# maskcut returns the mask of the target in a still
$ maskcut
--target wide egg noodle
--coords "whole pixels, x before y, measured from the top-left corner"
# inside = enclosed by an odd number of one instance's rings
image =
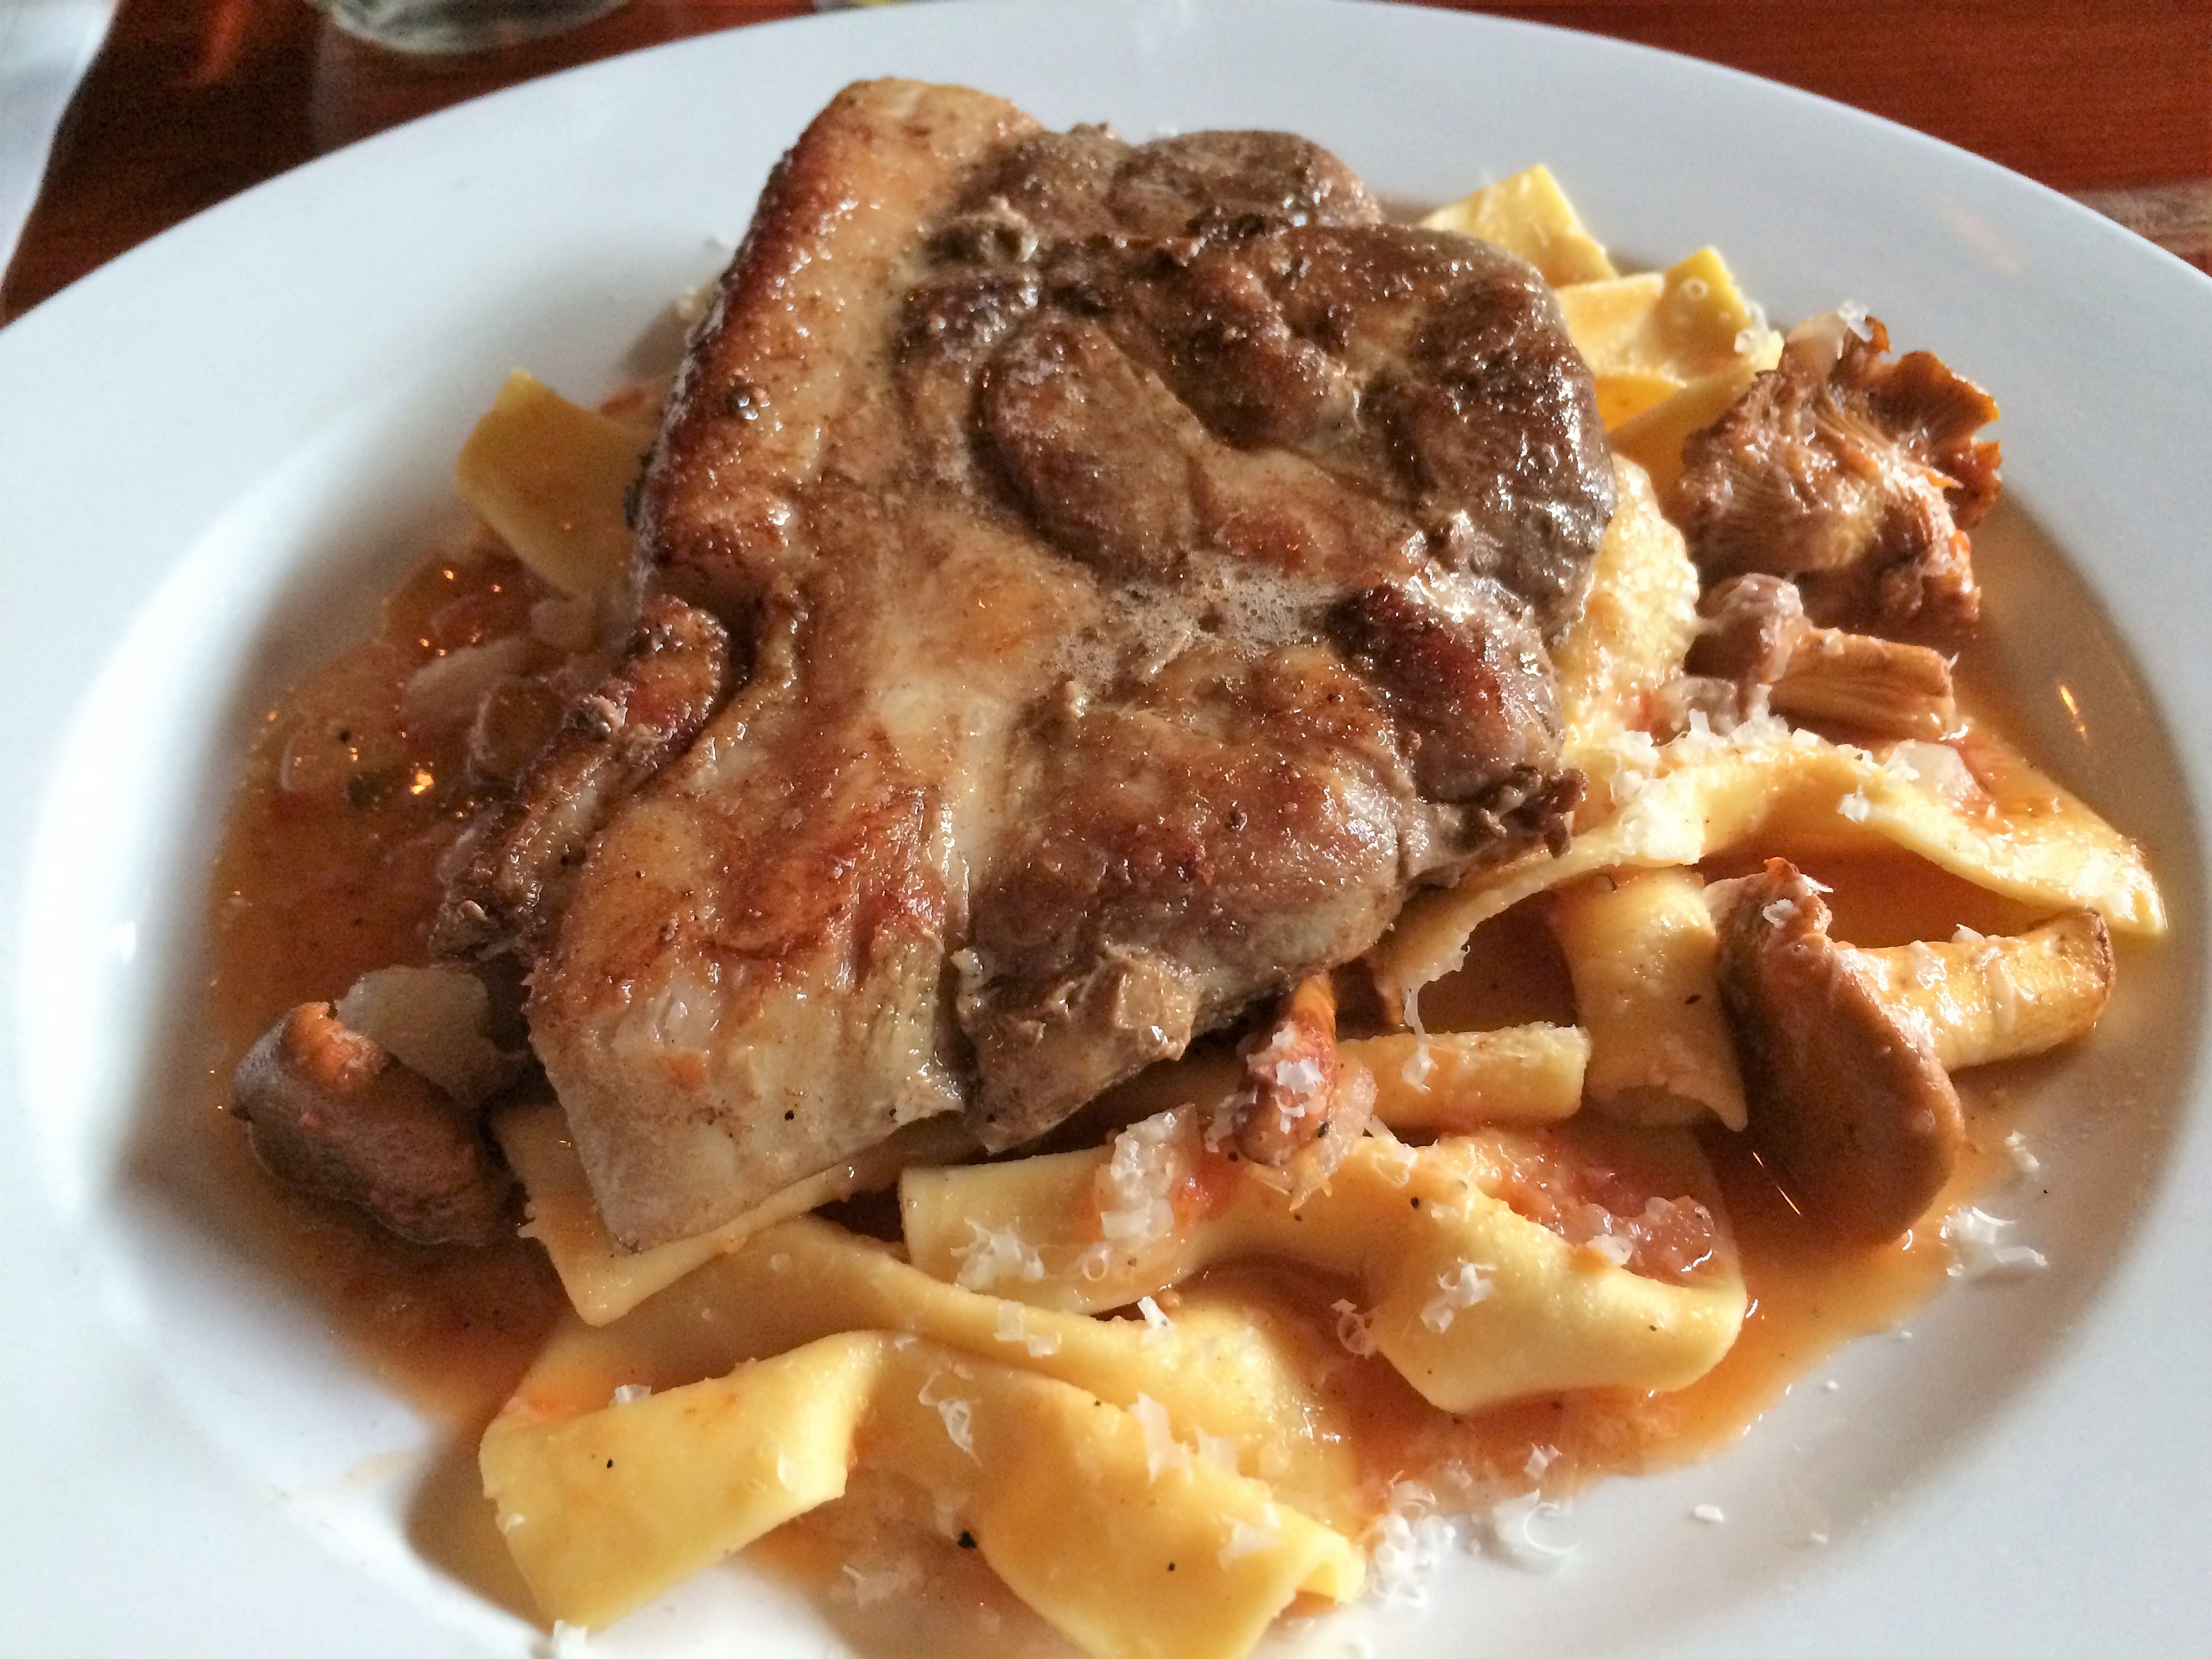
[[[1456,1137],[1419,1148],[1372,1136],[1361,1140],[1322,1190],[1298,1204],[1249,1164],[1219,1158],[1203,1181],[1206,1208],[1156,1238],[1108,1243],[1102,1231],[1097,1177],[1112,1154],[1100,1148],[963,1168],[907,1170],[900,1183],[906,1242],[916,1267],[949,1280],[974,1276],[979,1248],[994,1271],[987,1288],[1043,1308],[1091,1310],[1122,1306],[1220,1263],[1261,1260],[1296,1261],[1357,1282],[1375,1347],[1432,1406],[1459,1413],[1520,1396],[1595,1386],[1662,1391],[1687,1386],[1717,1362],[1735,1340],[1746,1310],[1746,1289],[1731,1256],[1689,1283],[1667,1284],[1632,1273],[1519,1213],[1481,1184],[1488,1170],[1474,1143]],[[1686,1132],[1653,1132],[1649,1145],[1674,1164],[1677,1193],[1711,1191],[1711,1173]],[[1471,1271],[1486,1288],[1468,1305],[1438,1304],[1439,1291]]]
[[[935,1117],[907,1126],[875,1146],[797,1183],[712,1231],[641,1251],[624,1250],[605,1227],[560,1106],[550,1100],[534,1100],[505,1108],[493,1118],[492,1130],[526,1195],[528,1219],[523,1232],[544,1247],[576,1313],[588,1324],[607,1325],[709,1261],[730,1252],[764,1229],[849,1196],[888,1187],[907,1162],[933,1162],[960,1155],[969,1144],[957,1121]]]
[[[1367,1512],[1342,1413],[1309,1385],[1311,1334],[1292,1320],[1241,1300],[1194,1294],[1170,1328],[1048,1310],[951,1285],[908,1265],[887,1246],[814,1218],[802,1218],[770,1229],[698,1269],[608,1327],[564,1318],[504,1409],[508,1420],[565,1417],[605,1404],[618,1387],[681,1387],[843,1332],[876,1330],[923,1337],[946,1347],[1059,1379],[1126,1408],[1143,1396],[1158,1402],[1178,1433],[1205,1434],[1233,1448],[1238,1469],[1268,1482],[1282,1502],[1336,1528],[1357,1530]]]
[[[1698,878],[1690,871],[1667,868],[1638,875],[1598,876],[1553,896],[1547,916],[1574,985],[1577,1006],[1590,1043],[1585,1086],[1595,1109],[1618,1121],[1654,1127],[1693,1123],[1711,1116],[1734,1131],[1747,1127],[1747,1104],[1717,983],[1718,930]]]
[[[1364,1580],[1364,1558],[1349,1539],[1276,1501],[1267,1486],[1212,1460],[1164,1449],[1156,1425],[1074,1385],[932,1342],[877,1332],[834,1334],[716,1377],[564,1418],[512,1406],[486,1432],[479,1462],[509,1547],[542,1607],[558,1620],[601,1626],[795,1516],[840,1496],[856,1462],[892,1468],[931,1491],[1014,1594],[1095,1659],[1140,1659],[1170,1652],[1201,1659],[1236,1659],[1301,1590],[1340,1601],[1356,1597]]]
[[[544,1249],[575,1312],[589,1325],[607,1325],[706,1263],[730,1252],[767,1228],[852,1195],[890,1186],[903,1166],[942,1163],[968,1150],[963,1129],[952,1119],[931,1119],[905,1127],[882,1144],[800,1182],[711,1231],[635,1253],[623,1249],[604,1226],[559,1105],[545,1098],[506,1105],[492,1118],[492,1131],[528,1198],[525,1233]],[[1487,1124],[1551,1122],[1572,1115],[1580,1106],[1590,1040],[1577,1028],[1536,1024],[1480,1032],[1386,1035],[1345,1042],[1343,1058],[1376,1075],[1377,1119],[1395,1129],[1429,1132],[1468,1128]],[[1235,1087],[1242,1069],[1229,1057],[1165,1068],[1143,1087],[1122,1091],[1133,1103],[1172,1095],[1154,1103],[1217,1103]]]
[[[1779,343],[1771,355],[1762,352],[1686,383],[1668,396],[1607,429],[1607,442],[1616,458],[1633,460],[1645,471],[1661,501],[1672,502],[1681,474],[1683,445],[1690,434],[1714,423],[1752,387],[1760,373],[1774,368],[1779,362]]]
[[[1771,369],[1779,360],[1782,338],[1741,291],[1720,252],[1706,246],[1668,270],[1560,286],[1555,290],[1571,337],[1593,373],[1601,421],[1609,431],[1665,401],[1690,383],[1741,368]]]
[[[915,1266],[885,1247],[814,1219],[780,1218],[885,1180],[897,1164],[959,1155],[902,1146],[899,1158],[802,1182],[751,1215],[693,1241],[624,1253],[605,1234],[556,1107],[502,1119],[498,1128],[579,1317],[564,1321],[483,1443],[482,1468],[504,1534],[545,1612],[590,1626],[606,1622],[792,1516],[838,1496],[856,1462],[896,1469],[949,1502],[1009,1587],[1087,1653],[1242,1655],[1300,1590],[1341,1600],[1358,1593],[1357,1536],[1370,1509],[1342,1406],[1315,1388],[1324,1335],[1257,1297],[1185,1285],[1173,1319],[1099,1320],[1091,1311],[1126,1305],[1208,1263],[1253,1256],[1309,1263],[1358,1285],[1361,1351],[1371,1346],[1436,1405],[1466,1411],[1496,1400],[1574,1387],[1678,1388],[1695,1379],[1733,1341],[1746,1310],[1731,1253],[1678,1285],[1639,1277],[1516,1213],[1482,1188],[1484,1160],[1467,1139],[1409,1148],[1381,1130],[1297,1212],[1249,1168],[1213,1182],[1170,1238],[1104,1249],[1098,1176],[1109,1152],[1073,1152],[964,1169],[909,1169],[901,1182],[907,1242]],[[2159,933],[2165,919],[2139,852],[2008,751],[1981,744],[1974,769],[1990,799],[1960,805],[1909,767],[1762,722],[1747,739],[1703,734],[1656,750],[1642,729],[1654,693],[1678,672],[1698,623],[1698,574],[1660,505],[1672,497],[1683,444],[1775,363],[1780,343],[1710,248],[1663,273],[1624,278],[1540,166],[1431,216],[1430,226],[1468,231],[1529,258],[1559,292],[1577,345],[1595,369],[1621,503],[1601,550],[1582,620],[1556,647],[1568,762],[1591,775],[1596,804],[1565,855],[1534,854],[1416,900],[1371,959],[1393,1000],[1462,959],[1468,933],[1524,896],[1609,870],[1687,865],[1759,835],[1845,846],[1886,840],[1970,879],[2049,908],[2095,908],[2123,932]],[[571,592],[604,580],[618,539],[610,516],[620,444],[590,413],[520,382],[463,460],[464,494],[538,568]],[[1465,1128],[1473,1117],[1540,1120],[1579,1105],[1592,1039],[1574,1027],[1528,1028],[1525,1052],[1414,1031],[1343,1045],[1376,1077],[1378,1120],[1411,1131]],[[1646,1137],[1674,1149],[1690,1191],[1711,1180],[1692,1139],[1679,1131]],[[533,499],[540,448],[559,457],[544,501]]]
[[[573,404],[520,370],[512,374],[456,457],[455,485],[459,495],[534,573],[569,595],[594,594],[613,587],[630,568],[636,542],[623,510],[644,446],[651,438],[635,425]]]
[[[1764,844],[1848,851],[1887,843],[1921,856],[1966,882],[2047,912],[2092,908],[2116,932],[2155,938],[2166,931],[2164,906],[2141,849],[2007,747],[1982,732],[1970,737],[1980,788],[1962,803],[1942,795],[1910,762],[1911,745],[1872,754],[1765,720],[1723,739],[1696,731],[1662,746],[1626,732],[1608,756],[1585,755],[1599,788],[1613,799],[1600,820],[1580,828],[1558,857],[1540,850],[1479,872],[1454,888],[1414,898],[1369,959],[1387,996],[1400,997],[1458,967],[1474,928],[1525,898],[1613,867],[1688,866],[1760,836]]]
[[[1547,168],[1539,163],[1431,212],[1420,222],[1424,227],[1472,235],[1527,258],[1551,286],[1613,278],[1618,271],[1602,246],[1589,233]]]
[[[1486,1030],[1432,1033],[1396,1032],[1341,1042],[1338,1051],[1344,1064],[1365,1069],[1375,1081],[1374,1118],[1393,1130],[1421,1133],[1450,1132],[1501,1123],[1534,1124],[1558,1121],[1574,1115],[1581,1105],[1591,1047],[1589,1036],[1579,1027],[1537,1023]]]

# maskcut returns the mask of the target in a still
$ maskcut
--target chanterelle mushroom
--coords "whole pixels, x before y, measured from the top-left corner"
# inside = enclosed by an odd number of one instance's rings
[[[471,1115],[428,1080],[398,1061],[383,1047],[341,1023],[331,1005],[310,1002],[295,1007],[258,1042],[235,1073],[231,1109],[248,1121],[252,1151],[270,1173],[289,1184],[361,1207],[389,1230],[416,1243],[483,1245],[505,1236],[512,1179],[490,1154]]]
[[[1948,1071],[2041,1052],[2087,1033],[2103,1010],[2114,978],[2109,932],[2091,913],[2063,916],[2016,937],[1967,936],[1947,944],[1860,950],[1827,938],[1830,914],[1814,884],[1784,860],[1740,882],[1721,926],[1719,979],[1749,1097],[1749,1128],[1809,1209],[1840,1233],[1873,1242],[1893,1237],[1917,1221],[1954,1171],[1965,1142],[1963,1118]]]
[[[1967,536],[1998,493],[1998,445],[1973,437],[1999,410],[1990,396],[1924,351],[1885,362],[1889,339],[1881,322],[1829,313],[1808,320],[1790,334],[1778,368],[1763,374],[1719,420],[1686,440],[1675,506],[1692,556],[1709,580],[1753,571],[1796,578],[1814,621],[1875,629],[1919,620],[1952,627],[1972,623],[1979,608]]]
[[[1948,942],[1853,951],[1879,979],[1885,1002],[1926,1024],[1937,1060],[1948,1072],[2039,1053],[2087,1035],[2102,1013],[2113,984],[2115,970],[2109,928],[2100,916],[2087,911],[2063,916],[2014,938],[1963,935]]]
[[[1811,623],[1796,585],[1784,578],[1753,572],[1725,579],[1705,592],[1698,607],[1706,626],[1688,648],[1685,677],[1667,688],[1657,711],[1662,722],[1686,726],[1688,710],[1702,709],[1722,727],[1765,706],[1791,719],[1841,724],[1863,733],[1899,738],[1942,739],[1959,724],[1949,663],[1942,653],[1929,647]]]
[[[1807,1209],[1841,1234],[1874,1243],[1911,1228],[1929,1206],[1955,1169],[1966,1141],[1960,1103],[1922,1023],[1899,1017],[1881,994],[1880,981],[1851,951],[1826,937],[1830,912],[1810,882],[1786,861],[1777,860],[1743,883],[1721,927],[1719,980],[1749,1098],[1749,1132],[1776,1162]]]

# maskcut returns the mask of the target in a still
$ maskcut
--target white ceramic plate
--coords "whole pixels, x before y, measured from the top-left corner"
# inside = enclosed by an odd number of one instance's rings
[[[535,1633],[430,1565],[409,1540],[413,1491],[436,1437],[366,1378],[282,1278],[255,1266],[154,1165],[191,1045],[202,887],[228,779],[264,700],[355,631],[441,501],[456,442],[512,365],[587,396],[670,349],[666,302],[723,263],[773,157],[846,80],[884,71],[966,81],[1013,96],[1051,124],[1108,117],[1133,136],[1209,125],[1285,126],[1331,145],[1393,198],[1437,200],[1542,158],[1617,249],[1655,263],[1712,240],[1781,319],[1856,299],[1999,392],[2012,517],[1985,538],[1984,565],[2035,743],[2159,859],[2178,927],[2163,954],[2131,953],[2111,1024],[2030,1118],[2052,1177],[1997,1201],[2054,1264],[2033,1280],[1954,1290],[1915,1321],[1912,1342],[1876,1338],[1847,1352],[1719,1462],[1663,1478],[1609,1484],[1578,1505],[1577,1558],[1547,1578],[1466,1558],[1446,1570],[1425,1616],[1369,1610],[1278,1639],[1297,1651],[1469,1655],[1545,1648],[1582,1654],[2201,1652],[2212,1606],[2211,1111],[2193,1074],[2204,1019],[2202,809],[2212,769],[2212,468],[2205,465],[2212,283],[2057,196],[1931,141],[1769,84],[1590,38],[1408,9],[1161,1],[1102,8],[928,6],[748,30],[609,63],[493,98],[374,140],[264,186],[121,258],[0,333],[0,659],[9,671],[0,737],[0,1278],[9,1321],[0,1445],[2,1647],[26,1653],[522,1654]],[[736,1569],[710,1574],[593,1644],[611,1654],[815,1654],[834,1643],[797,1595]]]

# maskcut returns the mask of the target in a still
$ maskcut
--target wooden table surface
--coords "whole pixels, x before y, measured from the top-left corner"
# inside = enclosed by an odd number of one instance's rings
[[[1956,143],[2108,210],[2203,268],[2212,270],[2212,0],[1985,0],[1966,5],[1905,0],[1553,0],[1548,3],[1466,7],[1629,39],[1732,65],[1844,100]],[[41,196],[0,289],[0,320],[17,314],[139,241],[254,183],[380,130],[482,94],[586,60],[697,33],[807,13],[805,0],[645,0],[555,41],[445,60],[404,58],[363,46],[331,27],[301,0],[123,0],[110,37],[64,120]]]

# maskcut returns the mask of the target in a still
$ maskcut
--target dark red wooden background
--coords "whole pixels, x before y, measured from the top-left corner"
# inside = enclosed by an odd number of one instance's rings
[[[1614,35],[1717,61],[1837,98],[1950,140],[2063,190],[2081,192],[2203,267],[2212,268],[2212,0],[1990,0],[1964,5],[1909,0],[1549,0],[1548,3],[1465,7]],[[124,0],[110,38],[66,118],[39,204],[0,288],[0,319],[16,314],[138,241],[253,183],[392,125],[547,71],[648,44],[806,12],[805,0],[645,0],[556,41],[458,59],[422,60],[376,52],[335,33],[301,0]]]

